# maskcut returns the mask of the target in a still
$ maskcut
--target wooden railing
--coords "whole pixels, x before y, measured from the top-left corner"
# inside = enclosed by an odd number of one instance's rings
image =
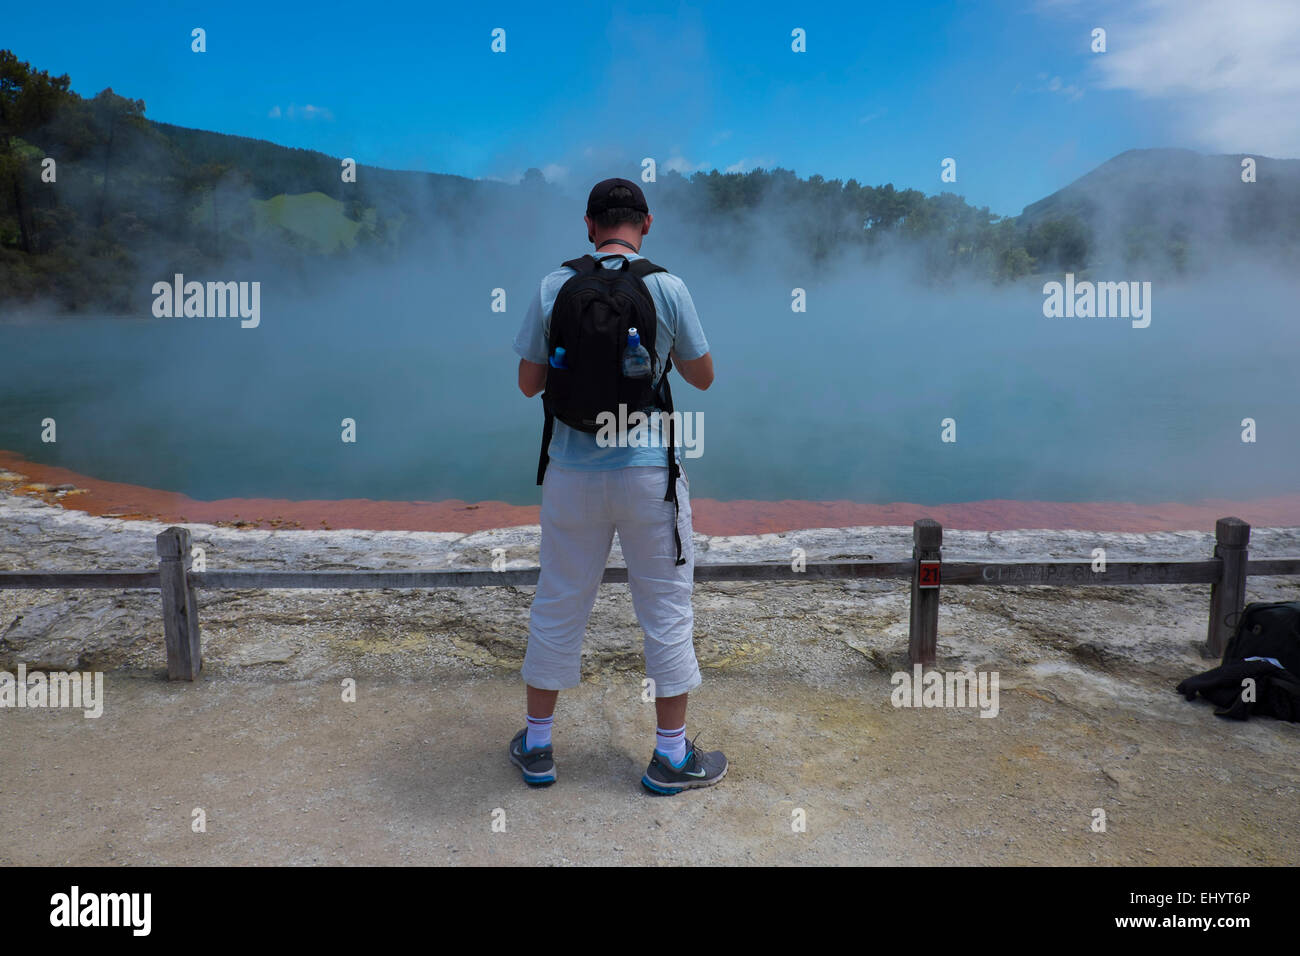
[[[1211,584],[1206,656],[1220,658],[1244,603],[1247,576],[1300,575],[1300,557],[1248,560],[1249,524],[1230,516],[1217,521],[1214,555],[1206,560],[1166,561],[1107,561],[1100,570],[1094,561],[1007,562],[942,561],[942,525],[929,518],[914,522],[912,557],[902,560],[697,564],[693,572],[696,582],[867,578],[911,580],[909,658],[914,663],[934,665],[936,657],[940,593],[943,586],[1123,586],[1169,584]],[[169,678],[195,680],[202,665],[196,589],[404,589],[493,586],[533,586],[541,569],[330,571],[220,570],[190,571],[190,531],[172,526],[157,535],[158,569],[101,571],[0,571],[0,589],[160,589]],[[606,568],[602,583],[627,582],[626,568]]]

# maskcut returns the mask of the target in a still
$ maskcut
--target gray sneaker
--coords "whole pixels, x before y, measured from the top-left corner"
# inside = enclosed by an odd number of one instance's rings
[[[510,743],[509,754],[511,762],[520,768],[525,782],[531,786],[542,787],[552,785],[557,780],[553,754],[553,747],[549,745],[534,749],[524,750],[525,728],[517,733]]]
[[[715,785],[727,774],[728,762],[722,751],[706,752],[699,748],[694,741],[687,739],[687,756],[681,766],[674,766],[667,757],[656,750],[641,781],[646,790],[658,795],[668,795],[680,793],[684,790]]]

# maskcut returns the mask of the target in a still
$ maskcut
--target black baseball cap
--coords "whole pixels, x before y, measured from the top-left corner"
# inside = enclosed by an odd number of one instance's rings
[[[586,214],[593,217],[598,214],[614,208],[631,208],[647,214],[649,210],[643,192],[637,184],[624,178],[612,178],[598,182],[589,195]],[[611,199],[610,194],[615,187],[624,187],[632,192],[632,199]]]

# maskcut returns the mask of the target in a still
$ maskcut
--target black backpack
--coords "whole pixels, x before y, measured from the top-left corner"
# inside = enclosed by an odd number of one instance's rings
[[[1286,602],[1257,602],[1248,604],[1242,611],[1224,652],[1223,663],[1245,660],[1250,657],[1275,658],[1290,673],[1300,678],[1300,601]]]
[[[660,375],[656,347],[658,321],[654,301],[644,281],[645,275],[668,271],[644,258],[633,260],[615,253],[623,262],[619,268],[607,268],[591,254],[562,263],[576,272],[560,289],[552,309],[547,342],[548,367],[543,402],[545,422],[536,484],[543,484],[555,418],[577,430],[593,433],[599,432],[598,418],[603,412],[617,416],[620,403],[630,410],[673,410],[668,374],[673,365],[669,358]],[[649,379],[628,379],[622,375],[622,359],[630,328],[637,328],[641,343],[652,357],[652,373]],[[676,482],[680,472],[675,453],[674,424],[670,415],[667,431],[668,488],[663,500],[674,502],[674,531],[678,565],[685,564],[676,523],[677,507]],[[562,369],[549,364],[558,347],[565,350]]]
[[[1176,689],[1190,701],[1199,695],[1217,704],[1216,716],[1244,720],[1253,714],[1263,714],[1291,722],[1300,722],[1300,602],[1256,602],[1247,605],[1240,613],[1220,666],[1181,682]],[[1255,681],[1256,692],[1254,700],[1245,700],[1242,690],[1245,679]],[[1266,661],[1247,658],[1271,658],[1281,663],[1280,668]]]

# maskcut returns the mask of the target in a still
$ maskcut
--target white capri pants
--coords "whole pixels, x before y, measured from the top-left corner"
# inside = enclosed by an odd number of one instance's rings
[[[668,467],[633,467],[599,471],[577,471],[550,463],[545,472],[541,511],[540,578],[530,614],[529,638],[521,676],[529,686],[547,690],[563,690],[579,685],[581,652],[588,620],[617,530],[626,565],[635,612],[644,633],[645,675],[654,681],[655,697],[675,697],[702,684],[693,644],[693,539],[689,487],[683,469],[677,481],[678,530],[686,563],[677,567],[673,525],[673,502],[663,500],[667,489]]]

